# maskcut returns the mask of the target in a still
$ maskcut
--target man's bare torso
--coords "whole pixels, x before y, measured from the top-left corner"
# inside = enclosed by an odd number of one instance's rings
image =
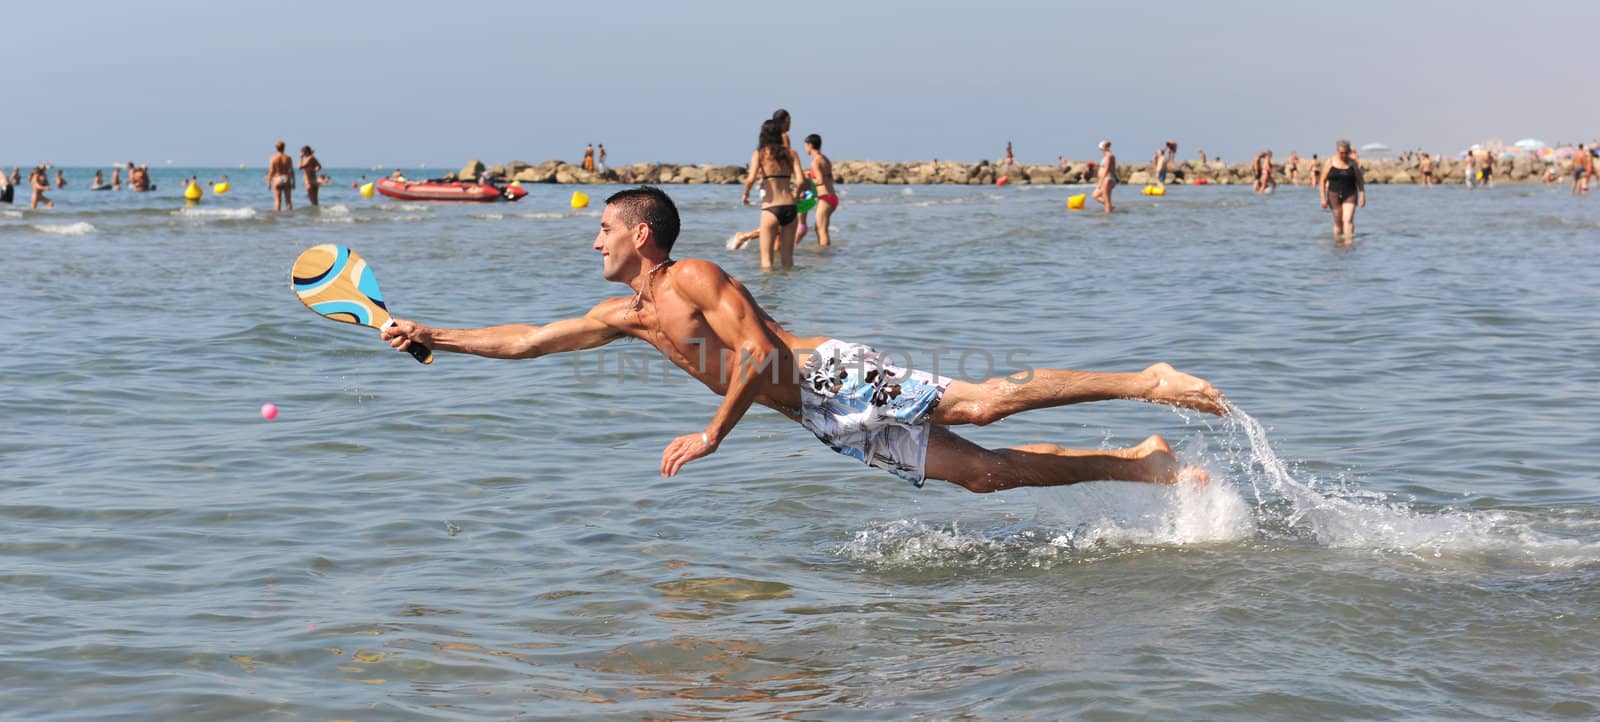
[[[770,359],[754,381],[758,386],[756,401],[796,419],[800,407],[799,368],[809,358],[809,352],[828,339],[824,337],[801,338],[789,333],[760,307],[744,286],[709,261],[686,258],[656,272],[640,296],[637,309],[633,297],[612,298],[594,307],[604,322],[621,334],[647,341],[672,362],[719,395],[726,395],[740,357],[739,349],[750,339],[721,337],[689,300],[684,298],[677,284],[690,274],[682,273],[689,264],[704,264],[695,276],[717,278],[732,286],[748,305],[742,311],[756,314],[759,322],[771,335],[777,348],[776,359]]]
[[[285,153],[279,152],[272,157],[269,161],[269,174],[273,176],[292,176],[293,170],[293,163],[291,158]]]

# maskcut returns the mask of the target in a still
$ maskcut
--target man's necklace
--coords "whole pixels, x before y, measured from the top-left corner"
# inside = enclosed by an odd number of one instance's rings
[[[636,292],[630,304],[629,310],[625,312],[624,317],[625,320],[634,312],[639,310],[642,306],[644,298],[643,296],[645,289],[649,288],[653,280],[653,275],[656,271],[673,263],[673,259],[670,258],[665,260],[648,270],[646,274],[646,282]]]

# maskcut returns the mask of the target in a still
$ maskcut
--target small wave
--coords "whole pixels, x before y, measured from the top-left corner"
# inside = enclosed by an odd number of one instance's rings
[[[524,213],[516,214],[517,218],[536,220],[554,220],[568,217],[566,213],[552,212],[532,212],[530,213]]]
[[[394,204],[379,204],[372,207],[381,212],[407,212],[411,213],[420,212],[429,212],[432,210],[429,205],[413,203],[398,203]]]
[[[322,223],[339,224],[352,224],[356,222],[356,218],[345,216],[336,216],[332,217],[320,217],[316,219],[316,222]]]
[[[64,224],[38,224],[31,226],[37,231],[48,234],[73,236],[90,234],[96,231],[95,225],[85,222],[76,222]]]
[[[504,215],[499,213],[489,213],[487,214],[469,214],[469,217],[480,220],[491,221],[499,221],[504,219]]]
[[[255,218],[258,214],[254,208],[244,208],[225,209],[217,208],[184,208],[173,211],[173,215],[190,218],[211,218],[237,220],[243,220]]]
[[[24,216],[23,211],[13,210],[0,211],[0,218],[20,219]]]
[[[337,215],[348,214],[352,211],[349,207],[341,204],[334,204],[336,205],[324,206],[322,208],[322,214],[332,214]]]

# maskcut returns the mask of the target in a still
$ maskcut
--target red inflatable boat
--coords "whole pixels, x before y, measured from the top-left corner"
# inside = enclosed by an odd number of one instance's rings
[[[385,178],[376,181],[376,190],[383,195],[401,200],[418,201],[493,202],[499,200],[516,201],[527,195],[526,191],[517,186],[498,187],[468,182],[423,181],[417,182]]]

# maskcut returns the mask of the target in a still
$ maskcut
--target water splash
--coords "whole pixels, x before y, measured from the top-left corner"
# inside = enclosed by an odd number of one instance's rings
[[[840,556],[877,567],[918,569],[1035,567],[1103,558],[1139,548],[1237,544],[1257,540],[1398,555],[1412,559],[1523,564],[1548,569],[1600,564],[1600,518],[1578,513],[1550,518],[1529,512],[1420,508],[1380,492],[1364,489],[1342,476],[1327,482],[1297,473],[1272,448],[1263,424],[1231,404],[1225,422],[1206,431],[1224,443],[1212,452],[1203,432],[1178,453],[1185,462],[1202,466],[1212,474],[1212,483],[1167,485],[1099,482],[1027,490],[1038,506],[1035,518],[1002,530],[965,529],[954,523],[946,527],[905,520],[873,525],[836,550]]]
[[[1289,538],[1304,537],[1329,548],[1358,549],[1400,553],[1422,558],[1475,555],[1511,556],[1537,565],[1562,566],[1600,562],[1600,543],[1545,531],[1549,521],[1530,514],[1507,511],[1473,511],[1450,508],[1423,510],[1383,493],[1360,488],[1342,479],[1327,484],[1311,475],[1299,480],[1271,448],[1264,426],[1242,410],[1230,404],[1228,425],[1238,430],[1246,445],[1231,448],[1229,465],[1247,481],[1256,501],[1255,515],[1265,533]],[[1592,539],[1600,528],[1600,520],[1588,519],[1577,534]]]

